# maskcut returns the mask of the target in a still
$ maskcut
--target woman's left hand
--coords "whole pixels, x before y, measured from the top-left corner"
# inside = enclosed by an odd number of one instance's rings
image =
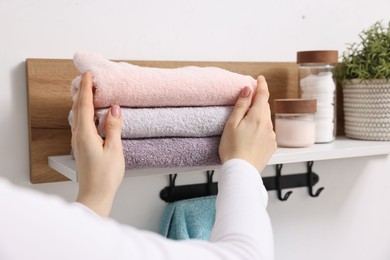
[[[82,77],[76,100],[74,101],[72,109],[72,147],[76,162],[79,185],[79,193],[76,201],[85,205],[103,217],[107,217],[110,212],[115,195],[123,179],[125,169],[125,165],[121,137],[121,127],[122,123],[120,107],[114,104],[109,110],[106,119],[106,138],[104,141],[98,134],[94,122],[93,90],[92,81],[92,76],[90,72],[86,72]]]

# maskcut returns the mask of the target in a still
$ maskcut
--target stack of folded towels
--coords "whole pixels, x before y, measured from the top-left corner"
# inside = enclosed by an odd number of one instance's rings
[[[256,88],[256,82],[254,78],[214,67],[197,67],[193,66],[170,69],[142,67],[123,62],[113,62],[97,54],[77,52],[74,56],[74,63],[81,74],[89,70],[93,76],[95,117],[98,132],[104,139],[105,135],[105,116],[109,107],[115,104],[121,106],[122,120],[122,138],[125,160],[127,169],[139,168],[207,166],[220,164],[218,149],[221,134],[241,89],[245,86]],[[73,79],[71,92],[74,97],[79,87],[81,77]]]

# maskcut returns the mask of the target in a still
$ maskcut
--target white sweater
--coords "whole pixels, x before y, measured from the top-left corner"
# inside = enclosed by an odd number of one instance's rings
[[[5,260],[30,260],[95,259],[109,260],[124,259],[128,260],[191,259],[224,259],[273,259],[273,240],[271,224],[266,209],[268,197],[260,176],[256,169],[250,164],[242,160],[234,159],[227,162],[222,166],[219,179],[219,192],[216,203],[216,218],[210,241],[193,240],[175,241],[164,238],[152,232],[138,230],[128,226],[121,225],[110,219],[101,219],[78,203],[69,204],[58,198],[15,187],[4,180],[0,180],[0,259]]]

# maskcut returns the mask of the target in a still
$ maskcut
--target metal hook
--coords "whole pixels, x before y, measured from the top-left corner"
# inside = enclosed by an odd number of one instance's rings
[[[211,171],[206,171],[207,175],[207,191],[208,195],[213,195],[211,194],[215,193],[213,186],[213,180],[214,170],[209,170]]]
[[[211,171],[206,171],[207,175],[207,181],[208,183],[212,183],[213,176],[214,174],[214,170],[209,170]]]
[[[168,199],[171,198],[175,195],[175,181],[177,177],[177,174],[169,174],[169,187],[165,187],[160,193],[160,198],[165,201],[168,202],[172,202]]]
[[[318,197],[320,194],[324,189],[324,187],[319,188],[315,193],[313,190],[313,184],[314,186],[313,179],[313,175],[312,169],[314,162],[312,161],[308,161],[307,164],[307,184],[309,191],[309,195],[312,197]]]
[[[286,201],[292,193],[292,191],[288,191],[283,197],[282,193],[281,176],[281,170],[283,166],[283,164],[277,164],[276,167],[276,186],[279,200],[284,201]]]
[[[170,187],[173,187],[171,188],[175,187],[175,181],[177,177],[177,174],[169,174],[169,183]]]

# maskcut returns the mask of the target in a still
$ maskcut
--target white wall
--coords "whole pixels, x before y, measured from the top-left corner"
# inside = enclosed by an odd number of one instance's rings
[[[345,50],[345,43],[356,41],[358,32],[380,19],[389,19],[390,0],[332,0],[324,1],[294,0],[290,1],[220,0],[153,1],[117,0],[112,1],[84,0],[51,1],[47,0],[24,1],[20,0],[0,0],[0,144],[0,174],[17,184],[40,191],[58,195],[69,201],[74,200],[78,186],[69,182],[51,184],[33,185],[29,184],[29,175],[26,91],[24,60],[28,58],[72,58],[73,53],[78,50],[96,51],[112,59],[178,60],[247,61],[294,61],[297,50],[324,49]],[[305,189],[296,189],[287,203],[278,201],[274,192],[270,192],[269,211],[274,225],[277,259],[390,259],[390,226],[388,222],[390,218],[390,160],[386,155],[367,158],[316,162],[314,168],[321,178],[320,185],[327,187],[318,199],[309,198]],[[120,190],[111,216],[121,222],[157,231],[159,218],[164,205],[158,198],[158,193],[167,183],[166,177],[126,178]],[[180,175],[179,182],[195,182],[204,178],[202,174]],[[285,173],[292,173],[304,169],[304,163],[284,166]],[[270,166],[266,171],[266,176],[274,173]]]

